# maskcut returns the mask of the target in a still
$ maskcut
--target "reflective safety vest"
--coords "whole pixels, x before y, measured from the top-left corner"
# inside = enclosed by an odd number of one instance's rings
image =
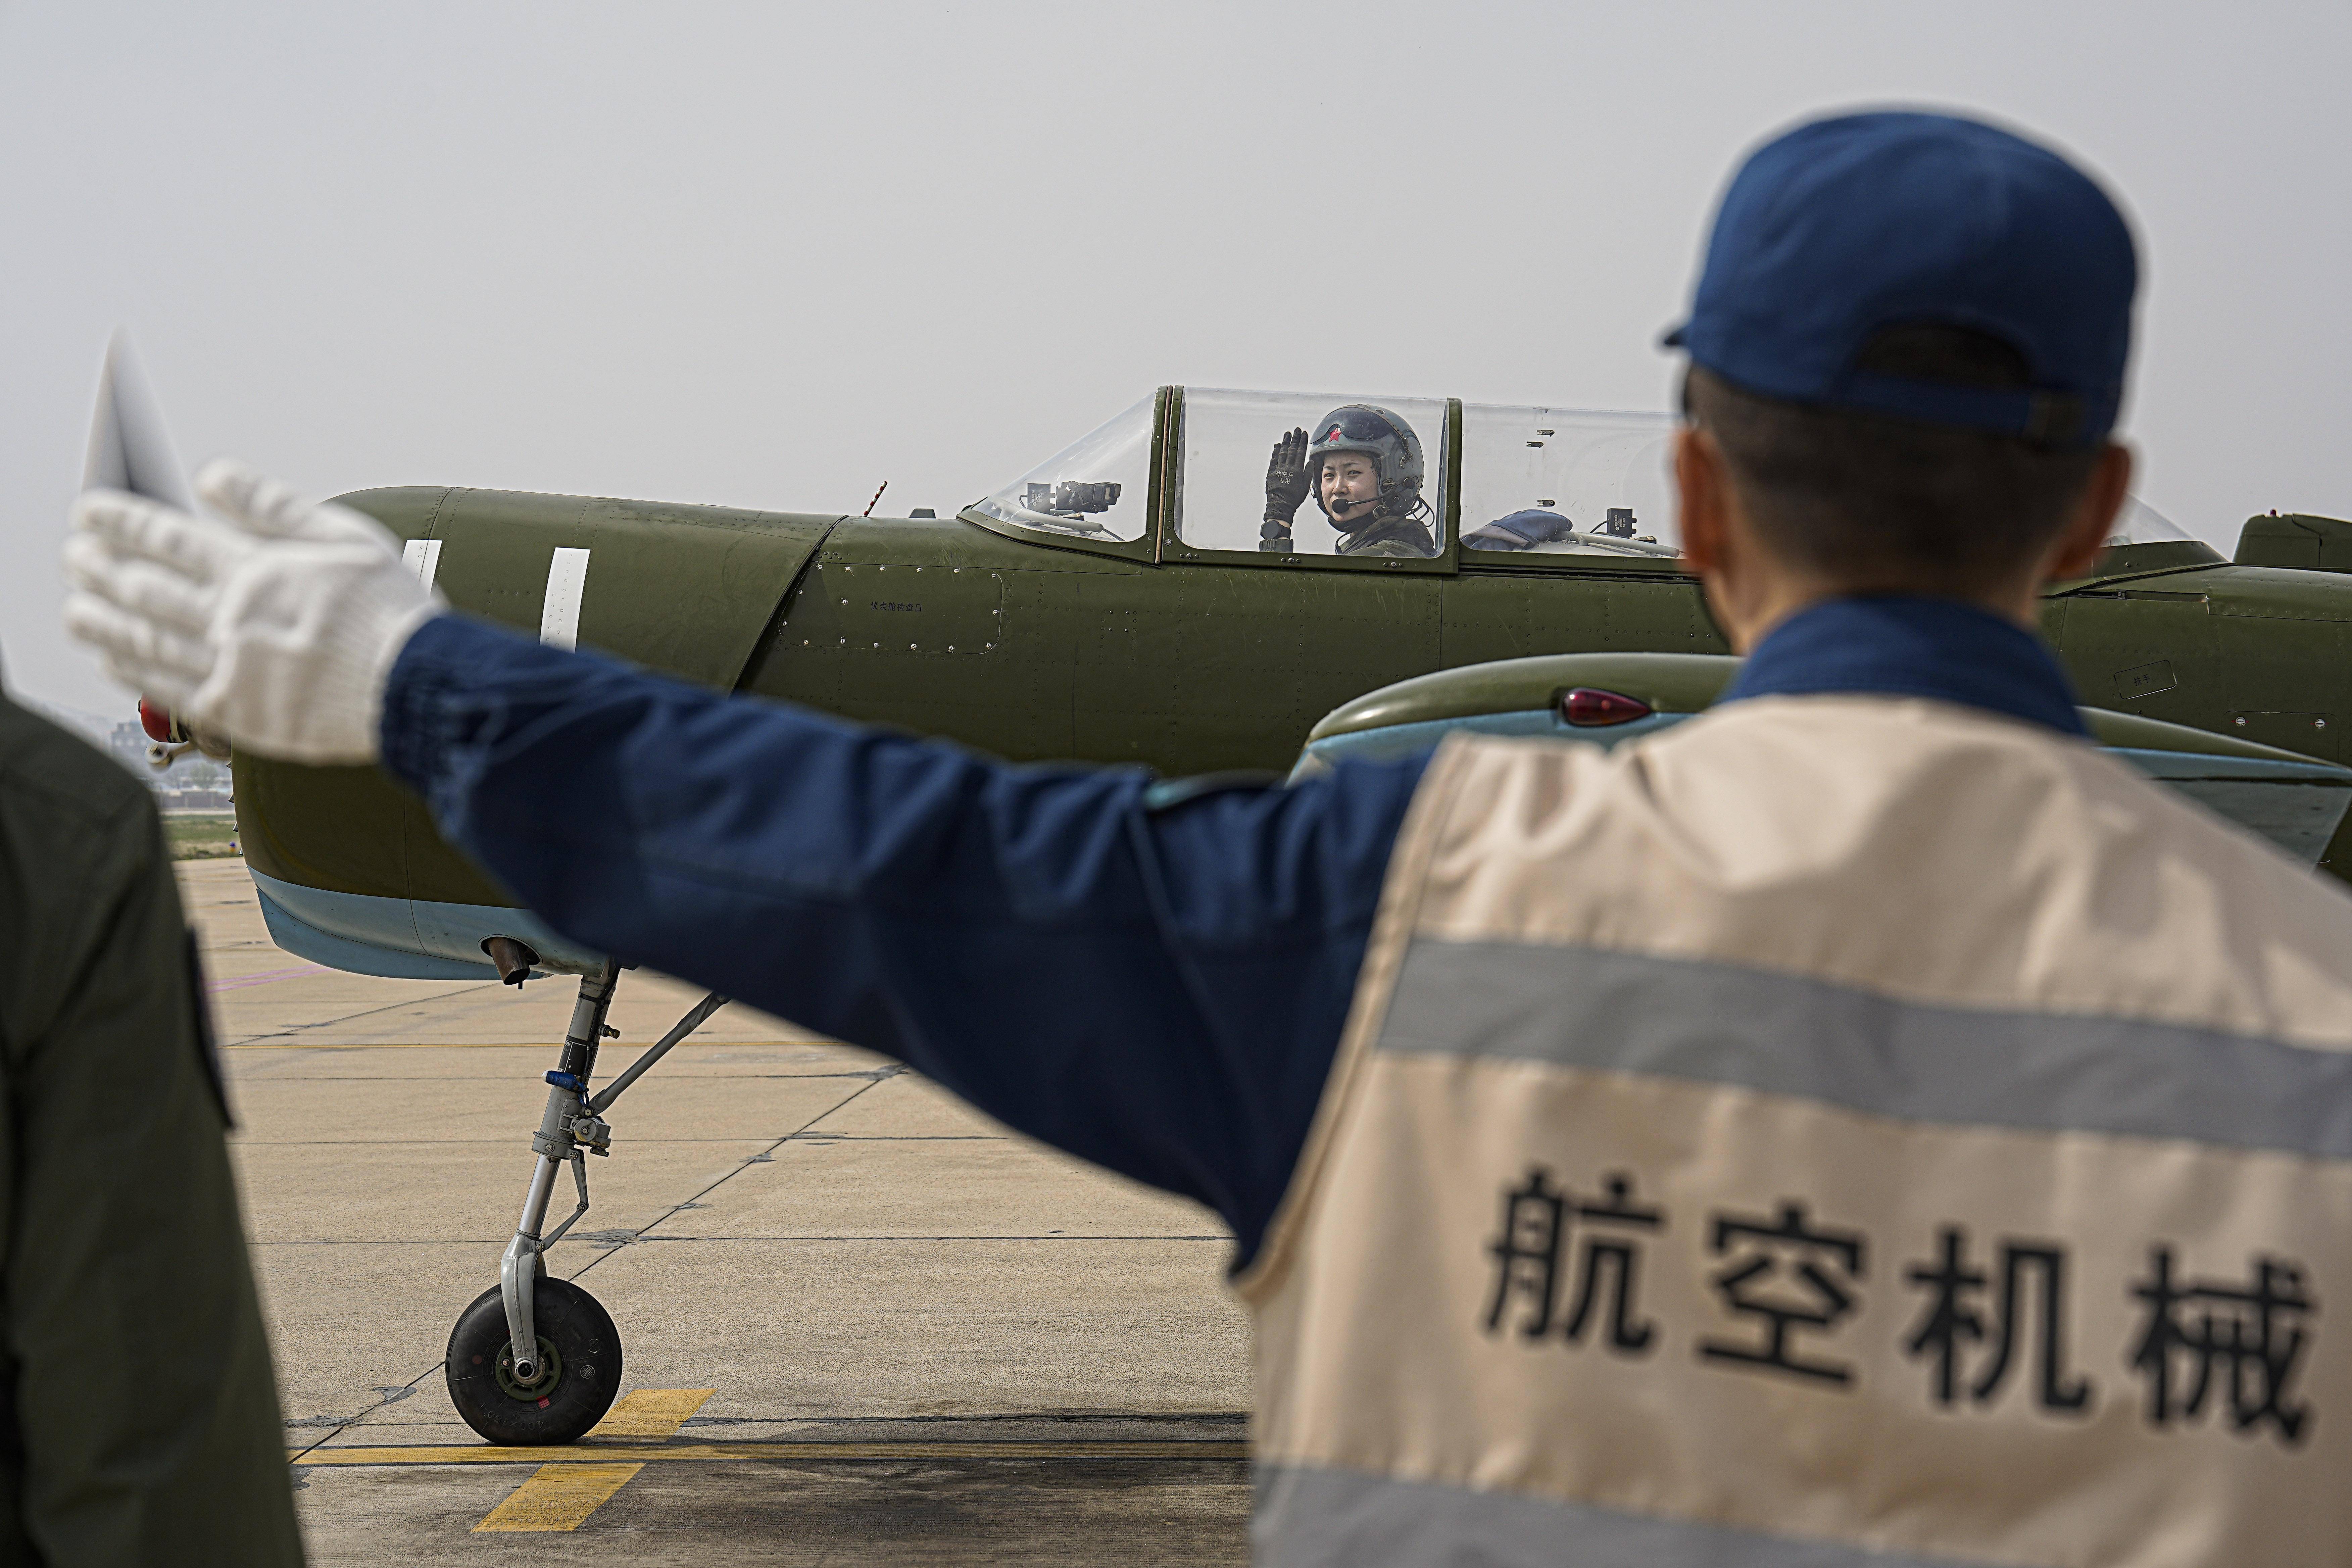
[[[1290,1191],[1241,1287],[1258,1319],[1256,1549],[1266,1564],[2205,1564],[2352,1563],[2352,899],[2083,742],[1987,712],[1923,700],[1758,698],[1621,749],[1454,738],[1434,758],[1399,839],[1349,1026]]]

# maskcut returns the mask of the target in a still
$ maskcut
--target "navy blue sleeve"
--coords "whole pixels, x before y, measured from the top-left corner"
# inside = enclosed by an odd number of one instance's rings
[[[719,695],[446,616],[416,633],[390,676],[382,726],[385,766],[425,796],[440,828],[565,937],[738,998],[826,1035],[902,1058],[1014,1129],[1218,1211],[1251,1256],[1302,1148],[1353,994],[1387,861],[1423,762],[1348,765],[1296,786],[1218,790],[1160,810],[1147,803],[1151,776],[1142,770],[1001,764],[944,742],[908,738],[778,703]]]

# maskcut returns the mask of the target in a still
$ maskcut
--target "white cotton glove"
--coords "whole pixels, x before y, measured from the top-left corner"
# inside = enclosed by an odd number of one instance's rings
[[[239,464],[216,460],[197,478],[197,493],[227,521],[195,515],[120,491],[89,490],[76,502],[66,552],[68,630],[96,649],[117,679],[178,711],[195,728],[226,736],[241,750],[308,763],[351,763],[375,760],[384,684],[400,650],[418,626],[447,606],[404,565],[396,538],[372,520],[340,505],[310,502]]]

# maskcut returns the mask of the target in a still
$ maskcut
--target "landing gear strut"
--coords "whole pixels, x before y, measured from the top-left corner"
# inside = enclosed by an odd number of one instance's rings
[[[515,1235],[501,1259],[499,1284],[475,1299],[454,1325],[444,1369],[453,1403],[468,1426],[492,1443],[517,1447],[571,1443],[601,1420],[618,1393],[623,1365],[620,1338],[608,1314],[586,1290],[547,1275],[543,1255],[587,1213],[590,1204],[583,1152],[608,1155],[612,1132],[602,1113],[665,1054],[726,1004],[726,997],[709,994],[613,1083],[593,1097],[587,1092],[602,1041],[618,1033],[605,1024],[619,975],[611,962],[583,980],[558,1066],[544,1076],[551,1089],[531,1144],[536,1161]],[[552,1232],[542,1234],[559,1169],[568,1163],[578,1196],[575,1208]]]

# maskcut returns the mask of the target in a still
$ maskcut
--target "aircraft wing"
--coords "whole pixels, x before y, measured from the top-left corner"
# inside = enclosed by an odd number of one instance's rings
[[[1303,777],[1343,757],[1381,761],[1432,746],[1452,731],[1585,741],[1607,746],[1685,721],[1708,708],[1729,682],[1740,661],[1730,656],[1668,654],[1573,654],[1505,660],[1436,672],[1375,690],[1336,710],[1315,726],[1291,776]],[[2095,740],[2119,758],[2224,818],[2270,841],[2305,865],[2344,875],[2326,854],[2352,806],[2352,769],[2276,748],[2130,713],[2086,707],[2079,710]]]

